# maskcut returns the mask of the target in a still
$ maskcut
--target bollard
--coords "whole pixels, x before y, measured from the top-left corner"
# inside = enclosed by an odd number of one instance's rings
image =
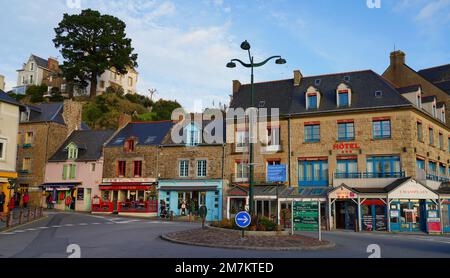
[[[28,208],[27,222],[30,222],[30,219],[31,215],[30,217],[31,209],[32,208]]]
[[[11,227],[12,227],[12,217],[13,219],[11,211],[9,212],[8,212],[7,216],[7,220],[6,224],[8,228]]]
[[[38,208],[36,206],[34,209],[34,216],[33,220],[37,219],[38,218],[37,215]]]
[[[173,220],[174,215],[173,217],[173,211],[170,211],[170,221],[174,221]]]
[[[23,224],[22,223],[23,218],[22,220],[23,217],[23,210],[21,209],[19,209],[19,225]]]
[[[192,220],[192,215],[190,212],[188,216],[188,221],[191,222]]]

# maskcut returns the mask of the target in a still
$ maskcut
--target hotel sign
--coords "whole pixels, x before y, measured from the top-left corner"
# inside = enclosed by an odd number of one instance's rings
[[[409,180],[392,191],[388,194],[388,198],[393,199],[435,199],[439,198],[437,194],[414,180]]]
[[[336,151],[340,152],[342,154],[353,154],[354,151],[362,149],[358,143],[337,143],[333,145],[333,150]]]

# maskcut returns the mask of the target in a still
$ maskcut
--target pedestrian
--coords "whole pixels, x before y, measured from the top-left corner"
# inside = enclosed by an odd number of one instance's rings
[[[47,198],[47,207],[48,209],[52,209],[53,205],[53,199],[52,194],[49,194]]]
[[[0,192],[0,212],[3,212],[4,210],[4,205],[6,201],[6,196],[4,192],[2,192],[4,191]]]
[[[9,201],[8,207],[9,205],[9,210],[12,211],[15,207],[15,198],[13,197],[11,197]]]
[[[186,203],[187,202],[183,201],[181,207],[181,214],[184,216],[186,216]]]
[[[29,196],[28,192],[25,192],[23,196],[23,207],[26,208],[28,207],[29,200]]]

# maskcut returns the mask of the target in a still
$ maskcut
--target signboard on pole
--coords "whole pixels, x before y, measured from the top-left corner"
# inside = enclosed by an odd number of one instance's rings
[[[238,227],[243,228],[247,228],[251,223],[251,217],[249,213],[245,211],[242,211],[237,214],[235,218],[235,221]]]
[[[267,174],[268,182],[277,183],[282,183],[286,182],[287,178],[286,177],[286,170],[287,168],[285,164],[280,164],[282,165],[268,165],[267,172]]]
[[[293,202],[293,222],[295,231],[318,231],[320,227],[319,226],[319,202]]]

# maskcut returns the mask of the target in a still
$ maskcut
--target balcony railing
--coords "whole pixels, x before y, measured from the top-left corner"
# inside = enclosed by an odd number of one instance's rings
[[[359,179],[380,178],[402,178],[406,176],[405,170],[401,172],[382,172],[378,173],[368,172],[346,173],[335,173],[334,175],[336,179]]]
[[[139,213],[157,213],[158,211],[158,201],[156,200],[150,200],[152,201],[142,202],[119,202],[118,205],[118,212]]]
[[[440,182],[450,182],[450,177],[439,176],[434,174],[426,174],[426,180],[428,180]]]

